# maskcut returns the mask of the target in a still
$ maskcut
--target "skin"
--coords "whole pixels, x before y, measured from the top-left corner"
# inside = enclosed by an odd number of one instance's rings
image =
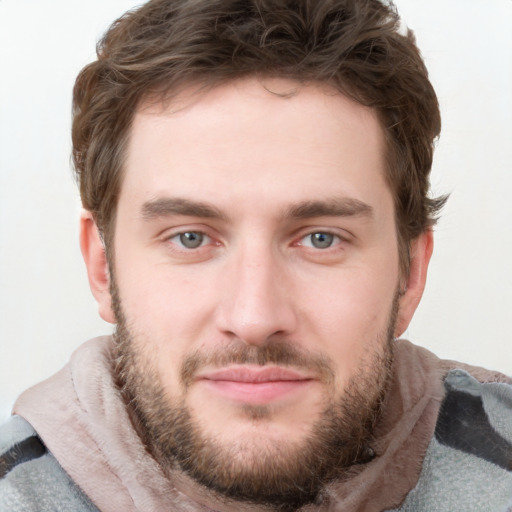
[[[323,85],[300,86],[287,80],[247,80],[230,83],[197,96],[184,91],[170,107],[145,103],[135,116],[127,154],[125,174],[117,210],[114,265],[119,296],[138,351],[151,363],[169,400],[182,397],[204,434],[227,446],[251,438],[251,449],[242,456],[249,458],[263,448],[284,443],[300,446],[325,406],[325,393],[342,400],[348,385],[373,354],[381,353],[394,299],[400,290],[395,336],[406,330],[422,294],[432,247],[432,232],[426,232],[412,242],[410,275],[401,277],[392,196],[385,182],[384,137],[375,113]],[[186,386],[179,376],[184,361],[192,354],[218,354],[233,344],[260,347],[275,339],[283,340],[305,353],[327,359],[333,370],[333,380],[328,385],[313,368],[293,367],[294,383],[283,383],[282,373],[291,369],[275,364],[278,376],[263,376],[265,387],[255,381],[258,365],[205,364]],[[84,211],[81,222],[81,244],[91,286],[103,318],[115,324],[109,287],[109,275],[104,250],[91,214]],[[198,501],[215,507],[220,505],[184,476],[178,486]],[[196,248],[184,247],[182,233],[202,233],[202,243]],[[314,233],[333,235],[330,247],[315,246]],[[287,98],[271,93],[267,89],[280,93],[296,92]],[[250,383],[240,383],[242,373],[250,375]],[[219,384],[212,375],[226,371]],[[256,421],[253,412],[257,409],[265,413]],[[222,510],[241,510],[224,504]]]

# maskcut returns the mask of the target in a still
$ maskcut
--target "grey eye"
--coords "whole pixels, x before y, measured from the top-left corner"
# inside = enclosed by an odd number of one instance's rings
[[[323,249],[331,247],[333,243],[335,235],[329,233],[320,232],[309,235],[312,246],[319,249]]]
[[[194,249],[200,247],[204,240],[204,235],[199,232],[187,232],[179,234],[179,240],[183,247],[190,249]]]

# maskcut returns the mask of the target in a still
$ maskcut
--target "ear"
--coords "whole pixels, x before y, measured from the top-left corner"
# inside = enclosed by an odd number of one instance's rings
[[[80,219],[80,244],[82,255],[86,265],[90,287],[93,294],[98,304],[99,313],[102,319],[112,324],[116,323],[115,316],[112,309],[112,304],[110,292],[110,280],[107,260],[104,245],[95,222],[90,211],[83,210]]]
[[[409,274],[405,280],[401,287],[401,295],[399,299],[399,308],[397,321],[395,329],[395,337],[401,336],[408,326],[420,301],[424,291],[427,274],[428,265],[433,251],[433,231],[430,229],[423,233],[411,243],[410,252],[410,263]]]

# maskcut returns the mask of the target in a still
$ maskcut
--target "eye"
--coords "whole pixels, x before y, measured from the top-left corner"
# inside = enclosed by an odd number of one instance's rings
[[[189,249],[195,249],[200,247],[211,240],[209,237],[203,233],[196,231],[189,231],[181,233],[175,235],[168,240],[184,248]]]
[[[306,247],[312,247],[318,249],[327,249],[331,247],[341,239],[337,236],[328,232],[316,232],[309,234],[302,239],[301,244]]]

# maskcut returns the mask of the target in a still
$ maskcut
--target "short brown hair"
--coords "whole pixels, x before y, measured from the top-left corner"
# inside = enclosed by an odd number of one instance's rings
[[[98,59],[82,70],[75,83],[73,105],[73,158],[83,206],[91,211],[107,243],[112,240],[117,203],[123,175],[123,159],[133,117],[140,102],[156,91],[168,98],[189,82],[207,88],[250,75],[289,78],[303,83],[316,82],[328,83],[343,93],[377,112],[385,134],[387,146],[387,182],[393,195],[402,269],[407,272],[409,243],[434,223],[445,198],[429,198],[429,175],[432,163],[434,142],[440,131],[440,117],[437,99],[411,31],[401,32],[399,18],[393,3],[377,0],[152,0],[138,9],[127,13],[113,24],[98,44],[97,51]]]

